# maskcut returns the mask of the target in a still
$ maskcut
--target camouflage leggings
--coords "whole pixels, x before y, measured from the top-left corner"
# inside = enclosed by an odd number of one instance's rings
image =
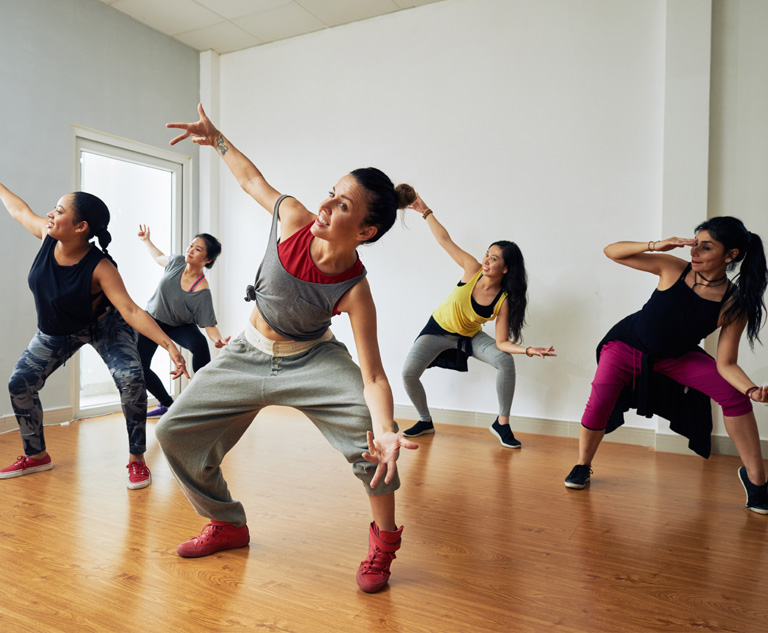
[[[136,333],[123,319],[117,310],[112,308],[97,323],[94,328],[87,328],[75,334],[60,336],[47,335],[38,330],[19,360],[9,381],[11,401],[19,426],[26,455],[34,455],[46,450],[43,428],[43,410],[38,394],[49,376],[85,344],[91,344],[107,365],[120,393],[122,409],[126,419],[130,453],[141,456],[146,450],[146,425],[147,399],[144,378],[136,345]]]

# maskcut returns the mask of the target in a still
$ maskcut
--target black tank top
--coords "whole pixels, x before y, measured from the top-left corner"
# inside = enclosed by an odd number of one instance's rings
[[[93,246],[80,261],[72,266],[61,266],[55,261],[54,250],[58,241],[47,235],[29,271],[28,283],[34,297],[37,311],[39,330],[48,335],[61,336],[76,333],[90,326],[103,311],[108,303],[103,300],[99,306],[99,314],[94,314],[91,287],[93,271],[105,256],[99,248]]]
[[[633,346],[658,358],[670,358],[680,356],[697,347],[701,340],[716,330],[721,310],[724,303],[732,293],[733,287],[729,281],[729,286],[721,301],[713,301],[702,298],[684,281],[691,268],[690,262],[673,286],[663,291],[656,289],[641,310],[628,317],[633,331],[637,339]],[[625,341],[632,345],[632,341]]]

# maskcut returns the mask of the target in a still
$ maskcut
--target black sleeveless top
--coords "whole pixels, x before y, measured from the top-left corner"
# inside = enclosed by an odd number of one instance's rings
[[[614,333],[613,337],[657,358],[676,358],[699,347],[701,340],[716,330],[723,303],[731,296],[734,287],[729,281],[729,286],[721,301],[712,301],[703,298],[685,283],[685,278],[691,269],[690,262],[673,286],[663,291],[656,289],[641,310],[627,317],[613,328],[606,339]]]
[[[642,354],[640,375],[633,385],[624,388],[608,421],[606,432],[611,432],[624,423],[623,413],[631,408],[637,410],[637,414],[647,417],[658,415],[670,421],[671,430],[687,438],[691,450],[706,458],[710,456],[712,424],[710,400],[703,392],[687,388],[664,375],[653,372],[653,359],[679,357],[691,351],[706,352],[698,346],[702,339],[716,330],[722,307],[736,288],[730,283],[721,301],[710,301],[699,296],[684,281],[691,268],[690,262],[674,285],[663,292],[656,289],[642,309],[619,322],[608,332],[597,347],[598,363],[602,347],[610,341],[619,340],[639,350]]]
[[[106,308],[109,304],[105,301],[101,302],[99,313],[94,313],[91,289],[93,271],[105,256],[99,248],[93,246],[80,261],[72,266],[61,266],[55,261],[54,252],[57,240],[47,235],[29,271],[28,283],[34,297],[38,319],[38,329],[47,335],[60,336],[74,334],[90,326]]]

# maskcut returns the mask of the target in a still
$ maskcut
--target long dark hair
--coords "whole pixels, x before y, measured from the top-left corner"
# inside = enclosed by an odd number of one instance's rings
[[[498,246],[502,251],[502,255],[507,270],[501,282],[502,290],[506,292],[509,309],[509,336],[513,343],[518,343],[521,339],[521,334],[525,321],[525,315],[527,304],[527,275],[523,255],[516,243],[502,240],[494,242],[491,246]]]
[[[100,249],[111,263],[117,268],[117,264],[106,249],[113,239],[107,229],[110,219],[110,213],[105,203],[95,195],[84,192],[73,192],[73,207],[76,222],[87,221],[89,229],[88,242],[95,237],[98,241]]]
[[[733,271],[740,261],[739,273],[731,280],[735,286],[732,301],[723,315],[724,322],[728,324],[743,317],[747,317],[747,335],[750,346],[753,350],[755,340],[760,341],[758,333],[762,326],[764,313],[766,308],[763,297],[768,285],[768,269],[766,265],[766,258],[762,240],[757,234],[749,232],[741,220],[730,216],[718,216],[703,222],[695,229],[695,233],[705,230],[716,240],[721,243],[726,251],[737,249],[739,254],[727,265],[728,272]]]
[[[365,225],[376,227],[377,231],[374,236],[363,243],[370,244],[381,238],[392,226],[396,219],[398,209],[402,209],[413,203],[416,199],[416,192],[410,185],[402,184],[395,186],[387,175],[379,169],[372,167],[356,169],[350,173],[366,191],[368,200],[368,213],[365,220]]]

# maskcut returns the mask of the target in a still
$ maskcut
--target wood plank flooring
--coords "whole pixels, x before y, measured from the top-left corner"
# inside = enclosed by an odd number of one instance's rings
[[[189,561],[175,555],[175,544],[198,533],[206,521],[194,514],[169,471],[149,425],[147,458],[153,474],[153,486],[139,491],[126,490],[127,439],[122,418],[116,414],[45,429],[54,470],[0,482],[0,632],[119,633],[137,630],[173,633],[270,631],[283,633],[410,632],[468,633],[505,632],[630,633],[691,631],[757,633],[768,631],[768,602],[763,581],[768,560],[768,518],[744,510],[744,494],[736,475],[739,459],[727,456],[702,458],[659,453],[636,446],[606,443],[600,448],[591,487],[583,491],[566,490],[562,482],[577,457],[576,439],[519,434],[523,450],[504,449],[486,429],[437,425],[437,435],[419,438],[420,450],[402,454],[399,464],[404,485],[398,495],[398,522],[406,526],[389,587],[377,595],[363,594],[354,583],[357,564],[366,556],[369,507],[364,492],[348,466],[305,418],[287,409],[265,409],[223,464],[233,494],[246,505],[252,539],[250,547]],[[5,466],[23,451],[17,432],[0,435],[0,461]]]

